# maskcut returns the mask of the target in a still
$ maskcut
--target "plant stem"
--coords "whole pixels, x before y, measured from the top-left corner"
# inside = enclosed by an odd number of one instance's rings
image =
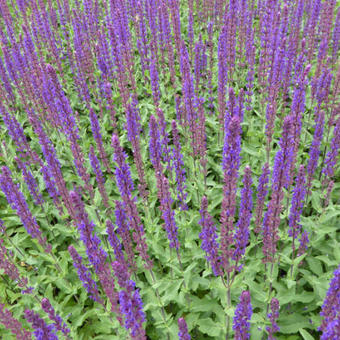
[[[231,306],[231,292],[230,277],[230,273],[227,273],[227,310],[228,308],[228,311]],[[230,317],[227,313],[226,320],[226,340],[230,339],[229,338],[230,328]]]
[[[274,262],[271,263],[271,264],[269,280],[270,280],[269,289],[268,301],[266,310],[266,314],[268,314],[269,310],[270,302],[270,298],[272,291],[272,275],[274,266]]]
[[[159,293],[158,288],[154,288],[155,292],[159,305],[160,303],[162,317],[165,325],[167,328],[166,316],[164,306],[161,300],[160,294]],[[156,283],[156,279],[152,270],[153,269],[149,269],[149,272],[151,276],[154,285]],[[171,334],[167,333],[167,339],[170,340],[170,335]]]
[[[293,271],[293,267],[294,265],[293,263],[295,255],[295,233],[293,234],[292,249],[292,263],[290,273],[292,278]]]

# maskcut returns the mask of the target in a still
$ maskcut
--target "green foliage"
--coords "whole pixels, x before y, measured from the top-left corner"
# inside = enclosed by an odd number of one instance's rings
[[[325,191],[319,176],[321,169],[320,164],[301,218],[301,227],[309,233],[310,243],[306,254],[292,260],[292,239],[288,235],[288,210],[284,210],[281,216],[279,251],[279,262],[270,273],[262,262],[262,240],[253,233],[255,220],[251,220],[251,237],[241,272],[237,274],[231,287],[231,306],[227,301],[227,290],[221,279],[214,276],[206,261],[199,237],[200,202],[203,195],[207,196],[210,212],[217,224],[220,218],[223,189],[221,127],[216,114],[206,116],[208,174],[205,188],[202,171],[197,161],[191,157],[192,147],[187,138],[187,130],[179,125],[187,177],[188,211],[180,211],[177,201],[173,206],[179,231],[181,268],[176,252],[170,249],[159,207],[155,174],[149,159],[148,144],[148,119],[155,111],[149,84],[145,84],[139,66],[135,73],[142,129],[141,150],[149,191],[148,204],[138,198],[137,205],[145,229],[156,282],[144,267],[141,257],[135,257],[138,269],[132,278],[140,290],[147,319],[145,327],[149,339],[178,339],[177,318],[184,317],[193,340],[224,339],[226,334],[226,316],[232,318],[242,290],[250,290],[254,313],[251,320],[251,339],[260,339],[266,335],[265,327],[269,325],[266,308],[273,296],[280,301],[279,331],[276,339],[295,340],[319,339],[320,311],[334,269],[340,261],[340,200],[339,167],[334,177],[335,185],[328,207],[324,206]],[[43,208],[34,204],[15,164],[16,148],[5,130],[0,129],[0,138],[6,145],[0,156],[0,164],[9,166],[44,234],[53,247],[51,255],[46,253],[39,244],[28,235],[19,218],[9,206],[4,196],[0,193],[0,216],[6,227],[6,232],[1,236],[22,276],[28,278],[28,285],[34,287],[34,294],[22,294],[20,287],[0,270],[0,300],[28,330],[29,326],[22,316],[25,308],[33,309],[43,315],[41,308],[34,297],[48,297],[59,315],[66,321],[71,330],[71,338],[79,340],[95,339],[115,340],[128,338],[127,331],[121,327],[107,304],[105,308],[89,298],[78,277],[67,249],[70,244],[74,244],[88,266],[85,248],[79,239],[79,233],[67,214],[60,216],[58,210],[48,197],[41,173],[38,167],[32,169],[45,201]],[[67,62],[63,61],[65,94],[70,101],[73,112],[78,112],[81,147],[86,158],[85,165],[91,175],[91,183],[96,187],[93,201],[86,192],[83,197],[89,217],[96,225],[96,231],[110,256],[114,258],[113,250],[107,247],[106,219],[114,220],[112,211],[115,199],[120,199],[114,176],[105,172],[105,187],[109,196],[111,210],[105,208],[87,157],[90,145],[94,145],[87,109],[74,87],[74,78]],[[252,111],[246,113],[242,129],[241,174],[246,165],[251,165],[255,189],[265,158],[265,114],[258,83],[256,83]],[[68,190],[85,185],[75,172],[71,151],[66,137],[46,123],[46,129],[57,151]],[[128,161],[132,168],[133,179],[137,187],[138,179],[131,148],[125,129],[125,116],[116,80],[112,79],[117,116],[120,141],[128,155]],[[162,100],[160,105],[165,113],[167,123],[176,117],[174,96],[181,91],[181,83],[174,89],[169,82],[169,73],[160,72]],[[41,148],[17,95],[16,117],[23,126],[33,150],[41,155]],[[111,139],[113,129],[109,111],[105,107],[100,122],[106,151],[113,169]],[[280,116],[275,122],[273,146],[270,152],[270,167],[278,148],[277,144],[281,134],[281,119],[290,110],[279,103]],[[311,123],[305,115],[301,135],[308,147],[313,137]],[[297,157],[299,165],[307,158],[308,153],[301,144]],[[236,72],[235,91],[240,92],[236,84],[247,75],[243,68]],[[0,339],[15,339],[12,335],[0,324]],[[313,110],[311,94],[308,89],[306,96],[306,111]],[[195,18],[195,30],[206,38],[206,31]],[[187,4],[181,6],[183,13],[183,28],[187,25]],[[217,65],[213,67],[213,84],[217,83]],[[99,116],[100,105],[93,100],[93,107]],[[42,51],[43,60],[48,61],[48,49]],[[175,178],[170,181],[171,190],[175,191]],[[237,203],[239,207],[240,194],[238,189]],[[179,65],[175,66],[180,80]],[[217,33],[213,39],[217,47]],[[212,93],[217,98],[217,88]],[[328,142],[323,141],[323,150]],[[97,93],[90,93],[96,99]],[[136,188],[134,195],[139,196]]]

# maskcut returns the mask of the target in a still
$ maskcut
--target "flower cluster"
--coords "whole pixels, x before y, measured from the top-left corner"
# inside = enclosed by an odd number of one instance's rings
[[[250,299],[250,291],[243,291],[240,297],[240,301],[236,308],[233,325],[233,329],[235,332],[235,340],[244,340],[249,339],[250,335],[249,333],[250,327],[250,321],[252,314],[252,307]]]
[[[34,329],[34,334],[37,340],[43,340],[47,339],[52,340],[58,340],[58,338],[54,331],[56,331],[53,325],[47,325],[46,323],[38,314],[31,310],[27,309],[26,311],[25,309],[25,317],[27,321],[31,324],[33,329]]]
[[[336,339],[339,334],[340,303],[340,265],[334,272],[334,274],[329,286],[326,297],[322,306],[322,309],[320,314],[323,318],[322,323],[319,329],[322,331],[322,340],[331,339]]]

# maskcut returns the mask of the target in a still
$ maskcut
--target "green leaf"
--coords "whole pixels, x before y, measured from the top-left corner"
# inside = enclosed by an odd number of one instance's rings
[[[328,214],[323,214],[320,218],[320,223],[325,224],[329,222],[330,220],[339,215],[340,215],[340,210],[338,209],[336,210],[332,210],[328,212],[326,213]]]
[[[314,273],[318,276],[321,276],[323,272],[322,266],[320,261],[317,259],[313,257],[307,257],[307,259],[306,260],[309,266],[309,267],[312,271]]]
[[[280,302],[280,305],[285,305],[289,303],[295,299],[295,292],[294,292],[287,290],[282,290],[282,289],[278,292],[278,296],[277,297]]]
[[[304,291],[303,293],[295,295],[294,300],[297,301],[304,303],[308,303],[312,302],[315,298],[315,294],[312,292],[308,292]]]
[[[76,319],[73,323],[72,321],[72,326],[76,328],[84,324],[84,321],[91,316],[96,316],[98,312],[96,309],[91,309],[83,313],[78,317]]]
[[[192,303],[191,306],[191,310],[194,312],[213,312],[216,314],[222,314],[223,316],[224,312],[223,309],[220,304],[218,304],[216,300],[213,300],[206,296],[201,299],[197,298],[196,296],[192,296],[191,299]]]
[[[286,283],[287,287],[289,290],[293,288],[292,287],[296,286],[296,281],[290,279],[286,279]]]
[[[221,326],[222,325],[220,325],[209,318],[204,318],[206,319],[200,319],[199,322],[199,328],[201,332],[208,335],[213,337],[217,337],[221,335],[223,330]]]
[[[170,282],[165,290],[165,294],[163,298],[163,301],[166,305],[168,302],[175,301],[178,294],[178,292],[183,282],[183,279],[180,279],[173,282]]]
[[[305,317],[298,313],[293,313],[293,314],[282,316],[280,319],[280,332],[286,334],[290,334],[298,332],[301,328],[309,328],[313,326],[309,323],[309,318]]]
[[[308,332],[303,329],[299,329],[299,332],[302,336],[304,340],[314,340],[314,337],[309,334]]]

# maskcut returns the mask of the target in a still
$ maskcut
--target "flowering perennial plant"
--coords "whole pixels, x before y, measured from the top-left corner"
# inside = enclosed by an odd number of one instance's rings
[[[339,305],[340,131],[340,0],[279,1],[265,0],[109,0],[46,0],[1,0],[0,9],[0,339],[13,339],[184,339],[313,339],[332,340],[340,338]]]

